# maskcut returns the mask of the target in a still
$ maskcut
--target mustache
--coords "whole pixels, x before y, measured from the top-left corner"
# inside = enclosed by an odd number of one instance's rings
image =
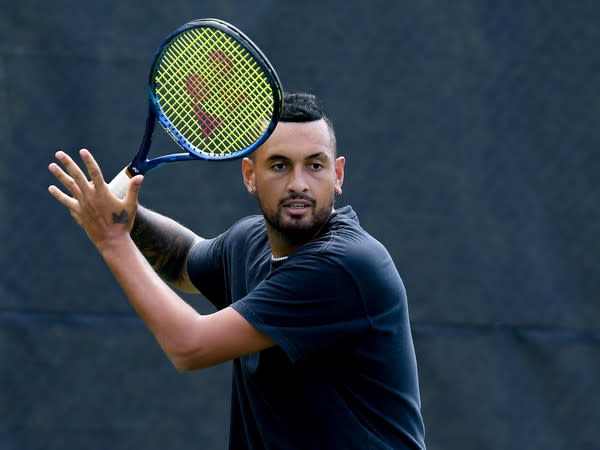
[[[292,194],[290,195],[285,197],[281,199],[280,198],[279,205],[281,207],[287,202],[293,201],[296,200],[303,200],[309,202],[313,208],[316,204],[316,200],[310,196],[309,195],[301,194]]]

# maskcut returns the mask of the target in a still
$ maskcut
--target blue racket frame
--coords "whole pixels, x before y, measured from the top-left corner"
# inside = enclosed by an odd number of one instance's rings
[[[148,110],[144,135],[137,154],[127,169],[132,176],[145,173],[160,166],[173,162],[193,160],[229,160],[238,159],[249,154],[258,148],[272,133],[279,119],[282,107],[283,93],[280,80],[276,72],[260,49],[246,36],[238,29],[224,20],[212,19],[200,19],[184,24],[169,35],[161,45],[154,57],[149,77],[148,96]],[[171,41],[183,32],[195,27],[211,27],[219,30],[231,36],[243,46],[253,57],[266,75],[273,93],[273,113],[270,121],[264,133],[250,146],[239,151],[221,155],[199,152],[181,135],[163,112],[154,91],[154,76],[166,48]],[[170,137],[182,148],[188,153],[175,153],[158,156],[149,160],[148,155],[155,126],[157,120]]]

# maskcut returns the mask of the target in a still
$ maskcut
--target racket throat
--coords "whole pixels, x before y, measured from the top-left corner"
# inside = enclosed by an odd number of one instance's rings
[[[156,113],[152,101],[149,101],[147,118],[146,119],[146,126],[142,141],[135,157],[131,163],[128,166],[126,170],[130,178],[136,175],[142,174],[148,171],[147,164],[149,151],[151,144],[156,121]],[[141,169],[145,167],[145,170]]]

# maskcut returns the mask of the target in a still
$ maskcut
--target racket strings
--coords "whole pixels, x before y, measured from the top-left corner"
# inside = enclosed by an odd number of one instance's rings
[[[187,62],[196,60],[200,56],[189,51],[194,48],[188,43],[182,44],[181,39],[172,42],[171,51],[165,53],[161,68],[166,70],[163,79],[157,77],[157,81],[162,83],[162,88],[158,93],[162,92],[164,96],[160,99],[163,110],[179,130],[191,141],[196,140],[200,137],[197,128],[193,127],[195,119],[200,120],[201,132],[206,135],[211,126],[214,119],[206,113],[199,117],[197,109],[187,107],[189,102],[203,98],[206,93],[203,86],[204,82],[196,73],[191,71],[193,67]],[[169,85],[167,80],[183,80],[186,86],[186,90],[182,89],[177,83]],[[189,73],[185,79],[183,73]]]
[[[179,131],[191,142],[195,143],[201,138],[201,134],[207,134],[207,129],[211,129],[213,120],[206,113],[201,117],[201,130],[194,126],[194,121],[199,119],[196,108],[189,108],[189,104],[193,99],[204,96],[200,85],[199,93],[193,83],[201,82],[195,78],[199,76],[193,71],[194,67],[189,62],[199,58],[199,47],[194,54],[193,42],[182,45],[181,39],[172,43],[172,51],[166,52],[160,68],[165,69],[164,78],[157,78],[157,82],[161,82],[163,88],[158,94],[162,91],[163,95],[161,103],[161,107],[167,116]],[[177,82],[182,80],[186,84],[187,92],[177,83],[168,83],[173,80]],[[192,79],[184,77],[186,72]]]
[[[261,67],[247,50],[225,32],[211,28],[194,28],[183,33],[173,40],[166,50],[155,73],[155,94],[161,109],[177,131],[199,152],[222,155],[242,150],[253,144],[264,132],[269,123],[273,107],[273,92],[268,78]]]

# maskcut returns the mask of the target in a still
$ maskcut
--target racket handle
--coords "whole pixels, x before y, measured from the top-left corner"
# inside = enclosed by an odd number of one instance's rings
[[[125,197],[131,176],[127,167],[126,167],[113,178],[108,185],[109,189],[113,194],[121,199]]]

